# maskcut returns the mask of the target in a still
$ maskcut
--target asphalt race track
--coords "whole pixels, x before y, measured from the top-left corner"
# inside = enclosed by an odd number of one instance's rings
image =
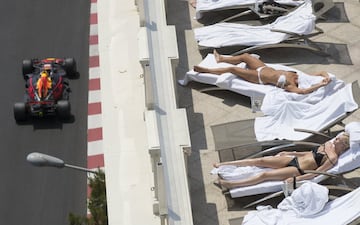
[[[38,0],[34,1],[22,0],[6,0],[1,2],[0,13],[0,72],[1,79],[0,98],[0,139],[1,152],[0,161],[0,224],[13,225],[67,225],[69,212],[86,215],[86,184],[87,178],[86,173],[69,169],[45,168],[34,167],[26,161],[27,154],[36,151],[52,155],[63,159],[66,163],[86,167],[87,153],[87,107],[89,43],[89,19],[90,1],[78,0]],[[45,57],[72,57],[76,59],[80,75],[79,78],[70,80],[70,87],[72,91],[70,98],[73,117],[70,121],[60,121],[56,119],[35,120],[20,124],[16,123],[13,116],[13,103],[23,100],[25,83],[21,74],[22,59],[39,58]]]

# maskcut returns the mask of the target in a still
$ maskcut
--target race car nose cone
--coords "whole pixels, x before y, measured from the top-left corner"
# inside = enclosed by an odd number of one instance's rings
[[[27,158],[27,161],[36,166],[40,166],[41,167],[45,166],[56,167],[61,168],[65,166],[65,165],[64,161],[58,158],[48,155],[42,153],[34,152],[29,154],[28,153],[26,160]]]

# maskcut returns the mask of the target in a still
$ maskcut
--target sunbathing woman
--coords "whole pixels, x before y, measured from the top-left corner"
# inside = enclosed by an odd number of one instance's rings
[[[287,180],[291,183],[292,178],[296,176],[296,180],[304,180],[311,179],[317,175],[315,174],[304,174],[302,170],[315,170],[323,172],[327,171],[335,165],[339,156],[349,148],[349,136],[346,132],[336,137],[333,141],[329,141],[319,147],[314,148],[312,151],[302,152],[281,152],[274,156],[269,156],[258,158],[219,163],[215,163],[213,167],[218,167],[223,165],[246,166],[254,166],[272,168],[272,169],[244,179],[235,181],[229,180],[219,179],[219,184],[223,187],[230,189],[231,188],[254,185],[266,181],[282,181]]]
[[[324,78],[321,82],[308,88],[304,89],[298,87],[298,75],[293,71],[276,70],[272,68],[267,66],[260,60],[254,57],[247,53],[235,56],[225,56],[221,55],[214,50],[214,54],[215,58],[218,63],[223,62],[232,64],[236,65],[244,61],[247,65],[246,69],[235,66],[231,67],[221,68],[207,68],[198,66],[194,66],[194,71],[202,73],[210,73],[220,75],[228,72],[240,77],[245,80],[253,83],[262,84],[270,84],[282,88],[287,91],[296,93],[301,94],[307,94],[312,92],[316,90],[321,87],[325,86],[331,81],[327,72],[323,71],[319,73],[312,75],[317,76],[323,76]]]

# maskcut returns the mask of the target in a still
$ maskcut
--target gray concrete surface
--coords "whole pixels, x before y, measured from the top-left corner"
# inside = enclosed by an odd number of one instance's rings
[[[231,218],[243,217],[248,211],[238,206],[241,202],[250,200],[245,198],[234,201],[227,199],[213,183],[216,178],[209,174],[213,163],[218,161],[218,156],[214,149],[213,137],[209,126],[231,121],[253,118],[260,115],[259,113],[252,113],[250,107],[250,100],[246,97],[224,91],[201,93],[199,89],[207,86],[196,83],[192,83],[185,87],[177,86],[180,102],[180,107],[186,108],[189,122],[192,146],[193,151],[189,161],[189,179],[194,225],[228,225]],[[333,11],[332,18],[326,21],[318,21],[317,26],[324,30],[324,34],[312,38],[330,53],[330,57],[322,57],[307,51],[290,49],[275,49],[258,52],[265,62],[288,64],[303,71],[312,72],[323,70],[328,71],[347,82],[351,82],[358,79],[360,66],[360,4],[358,0],[336,1],[334,2],[344,3],[345,9],[349,22],[339,22],[336,18],[338,11]],[[176,72],[177,79],[181,79],[183,75],[202,59],[192,29],[203,25],[194,20],[195,11],[187,1],[168,0],[167,9],[168,23],[176,26],[180,62]],[[357,111],[343,122],[360,121],[360,111]],[[359,177],[359,171],[357,170],[346,175],[352,177]]]

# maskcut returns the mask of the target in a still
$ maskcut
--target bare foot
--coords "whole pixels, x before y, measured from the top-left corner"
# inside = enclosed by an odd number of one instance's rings
[[[221,166],[221,164],[219,163],[215,163],[214,162],[213,167],[217,168]]]
[[[223,179],[218,179],[218,181],[219,185],[223,188],[229,189],[233,188],[233,185],[231,181],[227,181]]]
[[[208,73],[209,71],[207,68],[199,66],[194,66],[193,68],[195,72],[204,73]]]
[[[218,63],[222,61],[222,58],[220,54],[214,49],[213,52],[215,58],[217,63]]]
[[[196,0],[190,0],[189,3],[193,8],[196,8]]]
[[[230,190],[222,186],[221,185],[219,182],[219,181],[215,182],[213,184],[220,189],[221,189],[221,190],[223,194],[229,191]]]

